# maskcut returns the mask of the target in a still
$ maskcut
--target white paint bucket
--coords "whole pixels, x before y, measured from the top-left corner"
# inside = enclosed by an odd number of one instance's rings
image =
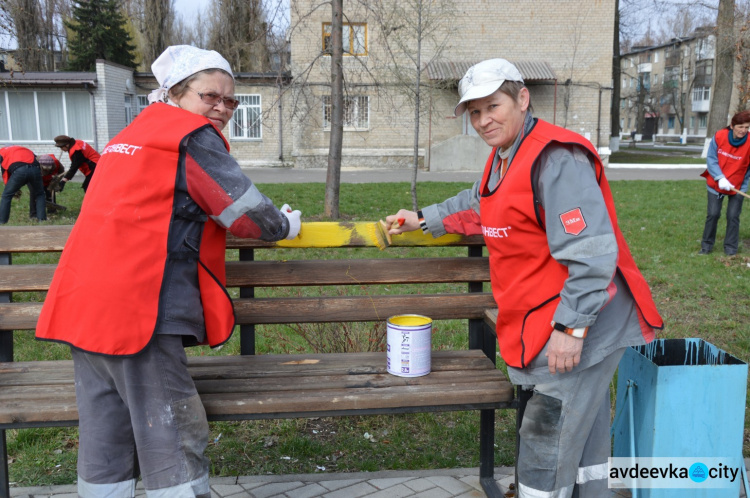
[[[429,374],[431,367],[431,345],[432,319],[421,315],[398,315],[388,318],[387,323],[387,371],[394,375],[405,377],[415,377]]]

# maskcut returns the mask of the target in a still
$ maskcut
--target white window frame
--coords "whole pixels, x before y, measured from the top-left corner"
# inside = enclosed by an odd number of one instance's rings
[[[693,89],[693,102],[706,101],[710,100],[710,87],[697,87]]]
[[[126,126],[130,124],[135,116],[133,106],[133,96],[127,93],[124,97],[124,108],[125,120]]]
[[[51,94],[55,93],[59,93],[61,97],[62,110],[63,116],[63,128],[60,132],[60,134],[70,135],[67,108],[66,94],[79,94],[88,92],[62,91],[55,90],[48,92],[39,92],[35,90],[24,91],[8,90],[3,90],[0,94],[0,115],[2,119],[6,119],[9,135],[7,141],[17,143],[25,143],[52,142],[52,139],[44,139],[40,138],[41,133],[38,98],[39,93]],[[18,94],[22,93],[33,94],[33,99],[34,103],[33,110],[35,115],[36,135],[36,139],[24,140],[18,139],[13,137],[13,128],[9,112],[10,106],[9,93],[13,93]],[[89,132],[92,136],[76,136],[76,138],[91,143],[94,139],[93,120]],[[90,99],[86,99],[89,103],[89,112],[92,104]]]
[[[149,104],[148,99],[148,95],[138,95],[136,96],[137,102],[136,115],[140,114]]]
[[[344,96],[344,129],[351,131],[364,131],[369,130],[369,118],[370,114],[369,103],[369,96],[365,95]],[[323,95],[323,126],[324,130],[330,130],[331,126],[330,118],[331,110],[331,95]]]
[[[262,140],[262,98],[260,94],[236,94],[234,98],[241,103],[234,112],[232,119],[229,125],[230,129],[230,140],[244,140],[255,141]]]

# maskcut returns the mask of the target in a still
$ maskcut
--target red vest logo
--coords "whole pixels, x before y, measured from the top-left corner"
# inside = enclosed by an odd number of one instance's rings
[[[573,235],[579,235],[587,226],[582,214],[580,208],[576,208],[560,215],[560,218],[566,233]]]

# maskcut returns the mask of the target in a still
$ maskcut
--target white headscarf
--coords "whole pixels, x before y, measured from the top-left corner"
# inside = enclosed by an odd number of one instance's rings
[[[205,50],[187,45],[177,45],[168,47],[151,65],[152,71],[160,87],[152,91],[148,96],[149,103],[160,102],[167,102],[167,96],[170,88],[186,78],[200,71],[208,69],[220,69],[225,71],[233,77],[233,73],[229,64],[218,52]]]

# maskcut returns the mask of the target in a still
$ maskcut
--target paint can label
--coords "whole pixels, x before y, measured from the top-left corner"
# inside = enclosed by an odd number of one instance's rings
[[[431,349],[432,319],[419,315],[398,315],[388,318],[387,323],[387,371],[394,375],[405,377],[415,377],[429,374],[431,367]]]

